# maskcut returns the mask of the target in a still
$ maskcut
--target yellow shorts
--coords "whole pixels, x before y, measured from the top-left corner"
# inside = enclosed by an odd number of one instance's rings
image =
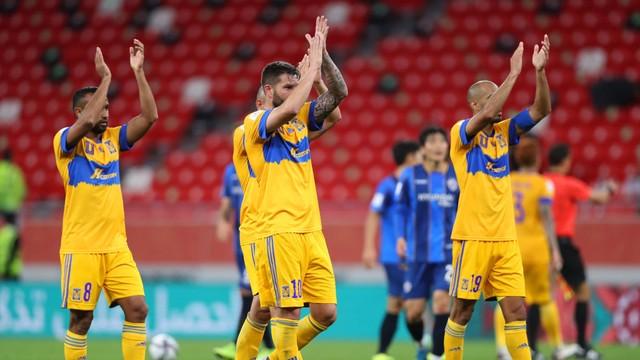
[[[257,252],[256,247],[260,242],[255,241],[245,240],[242,232],[240,232],[240,245],[246,272],[249,282],[252,294],[257,295],[259,290],[258,283],[256,263],[256,256]]]
[[[257,246],[257,253],[258,273],[260,285],[260,302],[262,307],[301,307],[309,303],[336,303],[336,289],[334,273],[325,239],[321,231],[309,233],[285,233],[275,235],[259,240],[263,243]]]
[[[526,289],[526,304],[546,304],[552,300],[551,289],[551,283],[550,264],[542,262],[534,263],[529,263],[525,262],[523,265],[524,274]]]
[[[91,253],[60,254],[61,270],[62,308],[81,310],[95,310],[102,288],[110,306],[115,306],[114,301],[118,299],[134,296],[144,296],[144,290],[141,277],[130,250],[125,250],[120,252],[97,254]]]
[[[453,273],[450,288],[450,296],[462,299],[476,300],[480,298],[480,293],[484,294],[485,299],[491,300],[497,297],[516,296],[525,297],[525,282],[523,274],[523,269],[519,246],[517,241],[466,241],[454,240],[452,252],[453,258]]]

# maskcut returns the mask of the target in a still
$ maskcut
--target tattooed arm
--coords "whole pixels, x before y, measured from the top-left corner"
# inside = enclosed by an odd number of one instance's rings
[[[325,78],[325,83],[328,89],[328,91],[319,96],[316,100],[316,104],[314,108],[314,116],[317,122],[323,121],[339,104],[348,94],[348,89],[342,74],[325,49],[323,57],[322,68],[322,73]]]

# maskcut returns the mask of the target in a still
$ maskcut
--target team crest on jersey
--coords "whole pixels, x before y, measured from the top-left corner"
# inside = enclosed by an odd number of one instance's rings
[[[457,191],[459,187],[456,179],[454,178],[449,178],[446,183],[447,187],[451,193]]]
[[[290,290],[288,285],[283,285],[282,288],[282,297],[285,298],[290,298]]]
[[[81,301],[81,289],[79,288],[73,288],[72,295],[72,301],[77,301],[77,302]]]
[[[463,291],[467,291],[469,287],[469,280],[467,279],[462,279],[462,283],[461,288]]]
[[[112,154],[116,153],[116,149],[111,140],[106,140],[105,143],[104,143],[107,148],[111,154]]]

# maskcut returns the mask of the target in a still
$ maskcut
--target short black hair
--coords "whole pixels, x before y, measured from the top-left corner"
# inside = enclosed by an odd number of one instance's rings
[[[398,141],[393,145],[392,150],[394,161],[397,166],[402,165],[406,160],[407,156],[414,153],[418,151],[420,147],[416,142],[410,141]]]
[[[92,94],[96,92],[97,91],[97,87],[93,86],[88,86],[82,88],[78,90],[73,94],[72,101],[72,111],[76,110],[75,109],[84,98],[87,94]]]
[[[434,134],[439,134],[443,135],[446,140],[448,141],[447,133],[443,127],[432,125],[427,127],[422,130],[419,136],[419,143],[420,145],[424,145],[428,137]]]
[[[550,166],[556,166],[561,164],[570,154],[570,146],[564,143],[560,143],[552,146],[549,151],[548,158]]]
[[[293,75],[299,77],[300,74],[297,68],[291,64],[283,61],[277,61],[267,64],[263,69],[261,75],[261,87],[267,84],[274,85],[278,82],[280,75],[285,74]]]

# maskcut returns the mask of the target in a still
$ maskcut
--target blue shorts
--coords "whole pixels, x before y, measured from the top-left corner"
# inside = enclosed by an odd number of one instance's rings
[[[387,279],[388,289],[388,295],[395,297],[402,297],[402,288],[405,277],[405,270],[401,269],[399,264],[395,263],[383,263]]]
[[[452,268],[450,264],[440,263],[412,262],[414,263],[408,263],[408,267],[405,276],[405,280],[403,286],[403,299],[430,299],[432,293],[437,290],[448,291],[450,282]]]
[[[238,251],[235,251],[235,257],[236,263],[240,277],[239,282],[238,284],[241,289],[245,289],[251,291],[250,284],[243,257],[242,253]]]

